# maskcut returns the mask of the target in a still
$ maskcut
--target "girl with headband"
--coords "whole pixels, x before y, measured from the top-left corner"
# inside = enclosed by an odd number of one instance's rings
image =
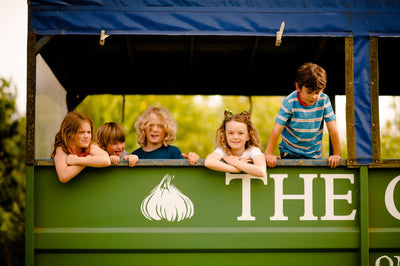
[[[239,114],[233,114],[230,110],[225,110],[225,117],[222,123],[216,133],[216,144],[217,148],[210,154],[206,157],[204,165],[208,168],[218,171],[236,173],[244,172],[253,176],[264,177],[266,174],[266,163],[264,154],[261,151],[261,146],[257,131],[250,119],[250,112],[246,110]]]

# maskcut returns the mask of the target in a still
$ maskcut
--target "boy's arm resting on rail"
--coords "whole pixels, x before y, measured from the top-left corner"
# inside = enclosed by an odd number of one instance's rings
[[[222,158],[229,164],[246,173],[254,176],[263,177],[266,175],[266,163],[265,156],[262,154],[253,157],[252,162],[253,160],[253,164],[249,163],[245,160],[241,160],[236,156],[230,155]]]
[[[210,169],[223,172],[240,173],[240,169],[237,168],[233,166],[222,161],[221,162],[222,157],[221,155],[215,152],[213,152],[207,156],[204,163],[204,166]]]
[[[339,165],[340,160],[341,158],[340,139],[335,120],[326,123],[330,137],[333,149],[333,155],[329,156],[328,161],[329,167],[334,168]]]
[[[276,122],[271,132],[265,152],[265,159],[268,167],[275,167],[277,162],[278,157],[279,159],[282,157],[274,155],[273,156],[273,151],[282,132],[284,128],[285,127],[277,123]]]

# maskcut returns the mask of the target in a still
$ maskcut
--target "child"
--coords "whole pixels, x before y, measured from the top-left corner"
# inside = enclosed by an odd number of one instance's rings
[[[295,85],[296,90],[285,98],[280,109],[270,136],[265,153],[266,160],[268,167],[272,167],[276,166],[277,158],[298,159],[302,158],[307,159],[317,159],[321,158],[321,149],[323,133],[324,119],[326,122],[333,148],[333,154],[328,159],[328,163],[332,169],[339,165],[341,156],[339,135],[337,130],[334,113],[328,96],[323,93],[326,86],[327,79],[325,70],[321,67],[312,63],[306,63],[297,70]],[[281,156],[277,156],[273,155],[273,150],[281,134],[282,140],[279,146]]]
[[[108,152],[112,164],[118,164],[121,159],[129,162],[129,166],[131,167],[135,166],[138,161],[138,155],[130,155],[125,149],[125,133],[122,127],[118,124],[114,122],[108,122],[99,127],[96,135],[99,146],[103,149]]]
[[[54,146],[51,157],[54,161],[55,166],[60,182],[65,183],[70,180],[83,170],[86,166],[97,167],[108,167],[111,163],[108,154],[93,142],[93,123],[90,117],[77,112],[69,112],[62,122],[59,132],[56,134]]]
[[[260,149],[261,147],[257,132],[253,124],[250,120],[250,115],[249,111],[245,111],[239,114],[233,114],[229,110],[225,110],[225,117],[221,125],[217,130],[216,139],[216,150],[207,156],[205,163],[205,167],[218,171],[238,173],[243,171],[244,172],[254,176],[263,177],[266,175],[266,163],[265,158]]]
[[[136,155],[141,159],[188,159],[189,163],[193,165],[199,160],[199,156],[195,153],[191,152],[187,155],[182,153],[177,147],[170,145],[175,139],[177,127],[176,123],[173,119],[171,113],[166,108],[160,107],[150,107],[139,117],[135,124],[135,126],[137,133],[137,142],[142,147],[134,151],[131,153]]]

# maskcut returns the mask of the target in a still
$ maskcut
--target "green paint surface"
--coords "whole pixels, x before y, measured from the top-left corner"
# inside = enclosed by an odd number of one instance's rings
[[[386,253],[378,253],[382,249],[387,249],[393,259],[400,254],[400,221],[386,212],[384,197],[387,184],[400,173],[395,170],[368,170],[369,203],[365,204],[369,209],[369,220],[360,215],[360,169],[316,167],[279,167],[268,170],[267,185],[261,179],[252,179],[250,183],[250,212],[254,220],[237,220],[242,215],[243,185],[242,179],[235,179],[226,184],[225,173],[212,171],[200,166],[139,166],[132,168],[123,166],[98,169],[87,168],[67,184],[58,182],[54,166],[34,166],[34,171],[28,171],[27,176],[29,180],[27,191],[34,195],[34,202],[27,202],[29,216],[26,222],[35,229],[27,231],[29,242],[27,254],[33,254],[34,265],[331,265],[361,265],[360,250],[361,241],[360,224],[365,223],[362,230],[370,230],[363,237],[363,243],[370,243],[369,264],[373,265],[378,258]],[[194,204],[193,216],[182,221],[148,220],[141,211],[141,203],[161,181],[166,174],[173,175],[172,184]],[[312,176],[312,192],[307,197],[312,203],[313,220],[301,220],[306,208],[304,199],[282,199],[283,214],[287,220],[273,220],[277,205],[275,177],[283,174],[283,196],[304,197],[304,175]],[[326,174],[335,177],[333,184],[334,201],[333,206],[335,216],[346,216],[355,211],[354,219],[336,220],[324,220],[327,210]],[[394,191],[395,204],[399,204],[400,184]],[[335,178],[339,176],[353,176],[353,182],[346,178]],[[350,200],[342,199],[348,194]]]

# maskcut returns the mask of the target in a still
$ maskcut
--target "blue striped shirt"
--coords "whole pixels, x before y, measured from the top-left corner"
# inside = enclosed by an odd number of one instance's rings
[[[307,158],[314,159],[321,158],[321,152],[324,122],[324,121],[329,122],[336,119],[328,95],[321,93],[318,101],[311,106],[303,106],[298,100],[297,95],[297,91],[294,91],[284,99],[275,122],[283,126],[284,126],[281,136],[282,140],[279,146],[280,151],[299,156],[303,156]]]

